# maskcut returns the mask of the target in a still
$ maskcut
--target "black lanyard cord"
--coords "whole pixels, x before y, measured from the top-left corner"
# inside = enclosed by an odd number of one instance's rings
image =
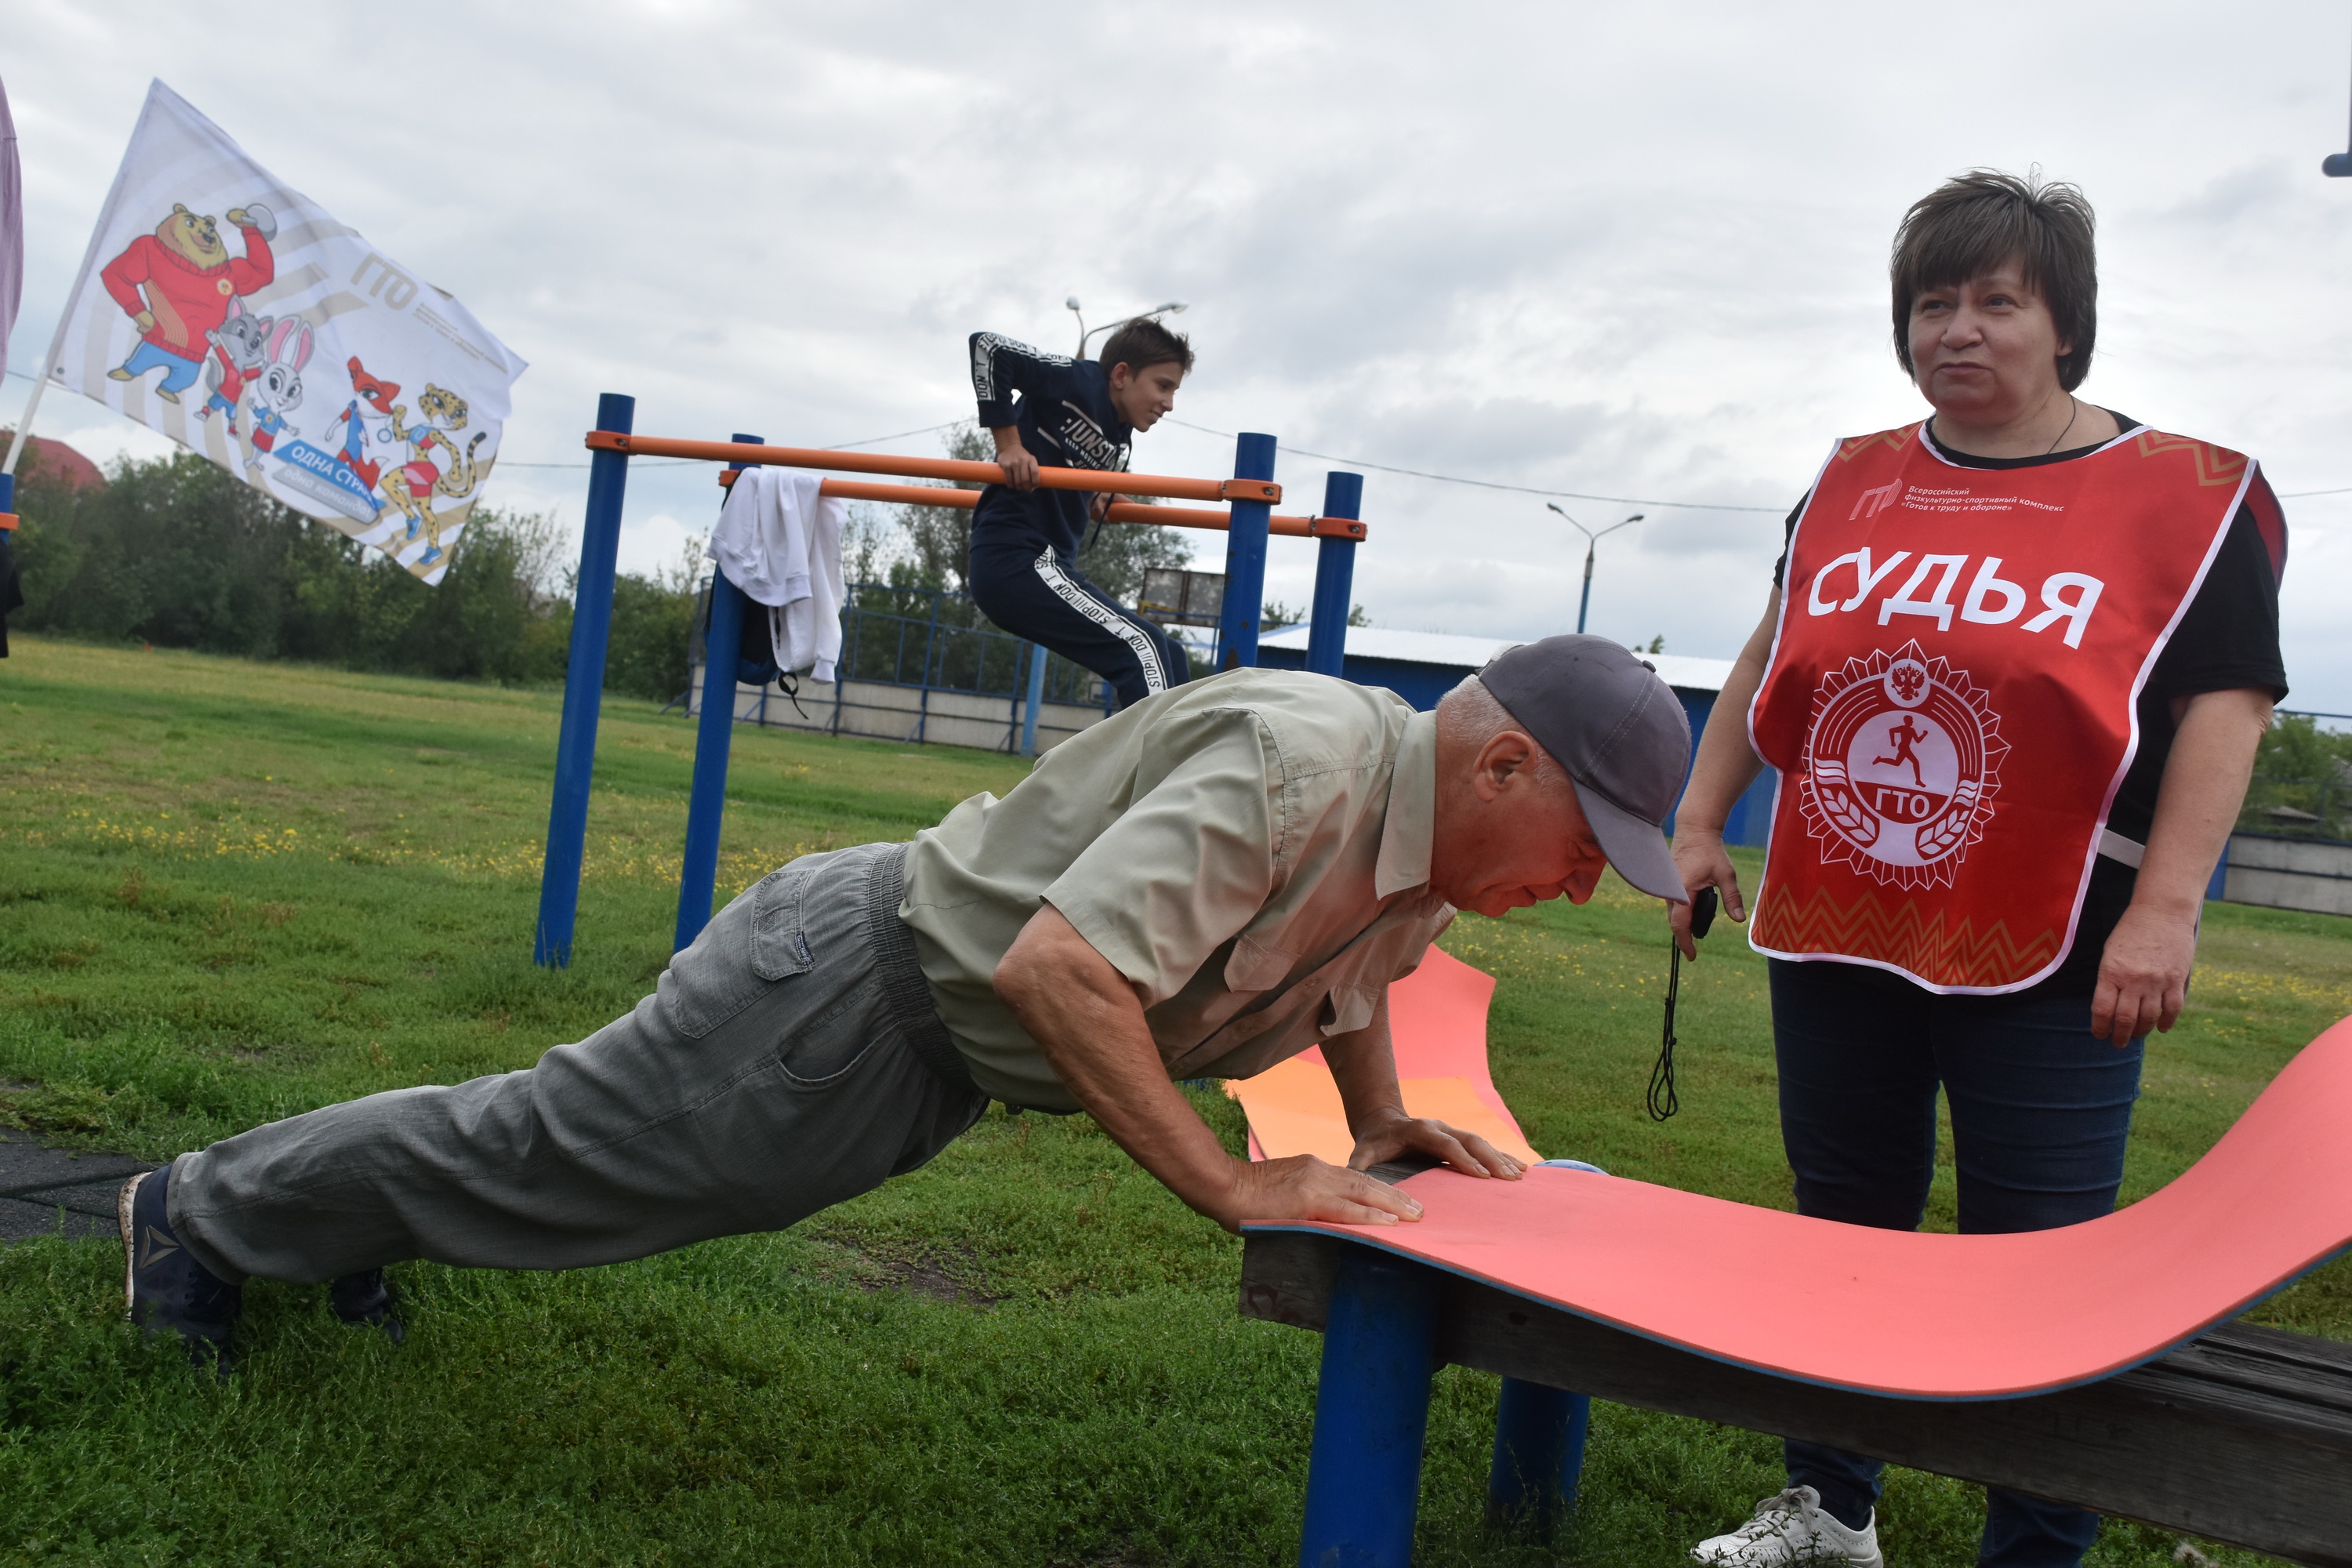
[[[1663,1123],[1679,1110],[1674,1057],[1677,1040],[1675,1025],[1679,987],[1680,949],[1670,941],[1669,979],[1665,994],[1662,1047],[1652,1071],[1645,1103],[1652,1121]],[[1714,887],[1701,889],[1692,900],[1691,931],[1695,940],[1704,938],[1711,925],[1718,900]]]

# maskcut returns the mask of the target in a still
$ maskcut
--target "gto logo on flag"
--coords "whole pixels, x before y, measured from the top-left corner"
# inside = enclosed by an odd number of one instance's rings
[[[1809,833],[1822,841],[1824,864],[1846,861],[1881,883],[1913,889],[1951,883],[1969,846],[1979,838],[1999,784],[1997,764],[2007,751],[1983,692],[1939,657],[1930,661],[1915,641],[1891,656],[1882,649],[1829,674],[1817,690],[1801,788]]]
[[[437,583],[496,459],[512,384],[527,367],[457,300],[384,258],[360,235],[254,163],[226,134],[160,81],[154,82],[102,213],[52,347],[49,377],[188,446],[282,502],[387,552],[427,583]]]

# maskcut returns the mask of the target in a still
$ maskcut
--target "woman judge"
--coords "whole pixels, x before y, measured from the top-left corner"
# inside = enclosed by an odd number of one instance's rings
[[[1769,605],[1712,712],[1681,809],[1675,853],[1687,889],[1717,889],[1735,920],[1747,914],[1720,834],[1727,812],[1766,763],[1781,771],[1768,856],[1748,934],[1769,964],[1783,1133],[1801,1213],[1856,1225],[1916,1229],[1931,1185],[1938,1086],[1950,1105],[1961,1232],[2011,1232],[2063,1226],[2109,1213],[2118,1188],[2146,1033],[2171,1028],[2183,1006],[2203,891],[2240,807],[2259,740],[2285,686],[2277,637],[2277,584],[2286,548],[2278,502],[2249,458],[2080,400],[2096,326],[2093,215],[2080,191],[1981,170],[1953,179],[1909,209],[1890,264],[1895,355],[1934,412],[1927,420],[1838,442],[1796,510]],[[1843,1560],[1875,1568],[1876,1462],[1813,1444],[1788,1442],[1788,1489],[1692,1555],[1719,1565]],[[1996,1489],[1979,1560],[1987,1568],[2072,1568],[2097,1534],[2095,1514]],[[1686,905],[1674,906],[1675,940],[1694,958]]]

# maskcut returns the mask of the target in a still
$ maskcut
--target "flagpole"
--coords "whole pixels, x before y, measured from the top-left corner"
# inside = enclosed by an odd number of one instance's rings
[[[18,424],[5,460],[0,460],[0,474],[13,474],[21,450],[28,436],[30,424],[50,378],[58,372],[68,331],[82,292],[96,268],[100,244],[123,196],[128,173],[127,163],[119,166],[100,211],[61,314],[44,364]],[[132,132],[131,145],[135,146],[150,115],[154,112],[158,90],[168,91],[159,78],[153,79]]]
[[[35,378],[35,384],[13,436],[5,460],[0,462],[0,475],[14,475],[22,447],[27,438],[30,426],[49,379],[46,373]],[[48,363],[53,365],[62,346],[66,318],[61,317],[57,338],[50,347]]]

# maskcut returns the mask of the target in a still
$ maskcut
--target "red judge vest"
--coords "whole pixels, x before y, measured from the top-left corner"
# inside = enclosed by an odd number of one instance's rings
[[[2049,973],[2067,952],[2112,799],[2137,746],[2137,698],[2158,654],[2203,577],[2256,470],[2244,455],[2143,427],[2078,460],[2009,470],[1960,468],[1939,457],[1913,426],[1840,442],[1820,476],[1790,542],[1771,662],[1748,715],[1755,751],[1780,772],[1766,870],[1749,929],[1752,946],[1771,957],[1845,961],[1894,970],[1938,993],[1999,993],[2023,988]]]

